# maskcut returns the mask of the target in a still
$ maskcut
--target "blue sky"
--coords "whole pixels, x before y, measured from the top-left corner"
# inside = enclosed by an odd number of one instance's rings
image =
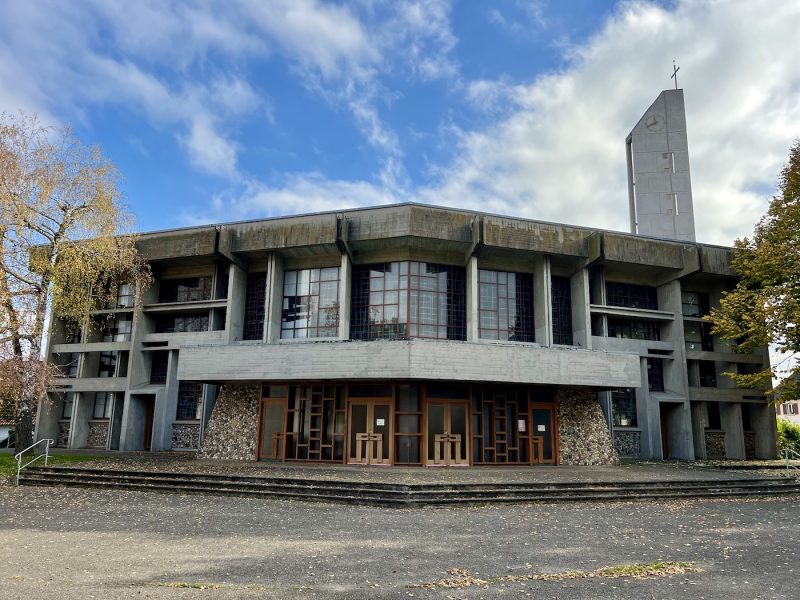
[[[85,0],[81,2],[6,0],[0,26],[0,112],[36,112],[45,124],[71,123],[82,142],[99,145],[123,173],[126,199],[142,230],[405,201],[450,205],[538,219],[625,230],[627,223],[624,139],[640,115],[670,82],[672,59],[677,59],[687,104],[690,155],[699,241],[727,244],[747,233],[765,208],[792,140],[800,136],[800,62],[797,58],[800,3],[766,0],[637,2],[504,0],[354,0],[345,3],[316,0],[148,1]]]

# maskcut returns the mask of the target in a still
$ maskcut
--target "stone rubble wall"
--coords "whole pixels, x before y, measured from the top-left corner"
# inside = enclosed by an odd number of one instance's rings
[[[211,418],[205,432],[199,457],[234,460],[256,460],[259,417],[260,385],[225,385],[221,389],[213,409]]]
[[[87,447],[100,447],[105,448],[107,445],[109,429],[109,421],[93,421],[89,423],[89,429],[87,443]]]
[[[174,423],[172,429],[172,448],[175,450],[195,450],[199,448],[200,444],[200,424],[188,423]]]
[[[706,456],[707,459],[723,459],[726,457],[725,444],[725,433],[720,431],[704,431],[705,438]]]
[[[55,445],[59,447],[67,447],[69,442],[69,437],[71,421],[67,420],[60,420],[58,423],[58,431],[56,440]]]
[[[619,456],[632,457],[638,458],[641,453],[641,431],[615,429],[614,434],[614,446]]]
[[[595,391],[587,389],[559,389],[555,393],[558,425],[560,465],[611,465],[620,463]]]

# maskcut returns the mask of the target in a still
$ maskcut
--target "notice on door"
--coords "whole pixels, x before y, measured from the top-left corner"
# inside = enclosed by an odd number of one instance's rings
[[[546,426],[542,424],[538,425],[537,426],[537,431],[540,432],[545,432],[546,430]]]
[[[526,421],[523,419],[519,419],[518,422],[518,431],[523,434],[526,430]]]
[[[376,426],[385,426],[385,419],[381,418],[377,418],[376,421]]]

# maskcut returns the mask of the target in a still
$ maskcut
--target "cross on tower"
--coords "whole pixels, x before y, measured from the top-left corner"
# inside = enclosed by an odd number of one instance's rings
[[[680,67],[676,67],[675,62],[675,60],[673,60],[673,73],[670,77],[675,79],[675,87],[676,91],[678,89],[677,72],[679,71]]]

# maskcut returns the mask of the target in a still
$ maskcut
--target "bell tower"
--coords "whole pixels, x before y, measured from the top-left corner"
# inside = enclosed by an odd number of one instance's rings
[[[695,228],[689,162],[683,89],[663,90],[645,112],[626,139],[627,163],[631,232],[643,235],[680,240],[695,241]]]

